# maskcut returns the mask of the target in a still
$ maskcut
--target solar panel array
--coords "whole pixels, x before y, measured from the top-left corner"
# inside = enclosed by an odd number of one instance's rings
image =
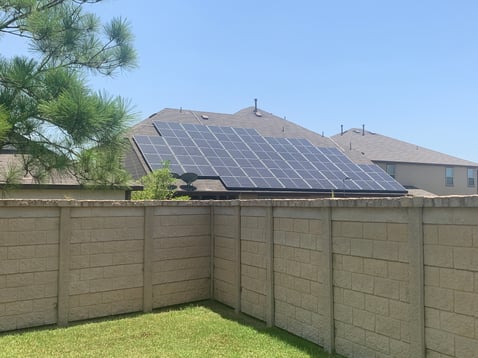
[[[254,129],[211,126],[154,121],[153,123],[159,135],[155,136],[138,135],[133,138],[151,170],[162,168],[165,162],[169,162],[170,171],[179,175],[188,172],[196,173],[199,178],[220,178],[227,189],[298,190],[323,191],[337,190],[352,191],[381,191],[406,192],[403,187],[377,165],[357,165],[336,148],[318,148],[306,139],[263,137]]]

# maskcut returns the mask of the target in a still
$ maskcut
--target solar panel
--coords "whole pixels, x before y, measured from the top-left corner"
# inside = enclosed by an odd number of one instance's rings
[[[364,191],[393,191],[402,192],[406,190],[379,167],[375,165],[357,165],[336,148],[318,148],[305,138],[283,138],[263,137],[254,129],[212,126],[189,123],[173,123],[154,121],[153,123],[159,135],[155,136],[135,136],[134,140],[148,165],[153,170],[162,167],[165,161],[169,161],[171,170],[176,173],[194,172],[201,178],[219,177],[228,189],[242,189],[301,190],[328,191],[333,190]]]

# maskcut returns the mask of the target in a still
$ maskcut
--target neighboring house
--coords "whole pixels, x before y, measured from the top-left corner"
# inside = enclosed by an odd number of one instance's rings
[[[351,153],[347,157],[332,140],[265,111],[258,109],[256,105],[231,114],[178,109],[164,109],[132,127],[130,133],[131,151],[126,155],[125,166],[136,180],[169,161],[172,172],[179,175],[189,172],[198,174],[198,179],[189,188],[182,180],[177,181],[178,189],[195,199],[277,198],[291,197],[298,198],[341,196],[399,196],[408,193],[401,185],[366,158]]]
[[[391,176],[408,189],[419,189],[438,195],[464,195],[477,194],[477,176],[478,164],[435,151],[362,129],[354,128],[330,137],[348,153],[359,153],[381,167]]]
[[[21,172],[21,158],[16,154],[14,150],[0,150],[0,199],[66,199],[89,200],[119,200],[130,199],[132,190],[142,190],[142,186],[137,185],[126,188],[107,189],[93,188],[89,188],[82,185],[73,177],[69,176],[53,174],[40,183],[36,182],[31,176],[25,175]]]

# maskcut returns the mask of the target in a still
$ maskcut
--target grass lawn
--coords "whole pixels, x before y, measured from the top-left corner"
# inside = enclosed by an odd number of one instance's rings
[[[207,302],[199,305],[193,305],[147,314],[124,316],[119,318],[86,322],[65,328],[36,329],[0,334],[0,357],[179,357],[315,357],[330,357],[316,345],[276,328],[266,328],[263,323],[243,315],[235,315],[231,309],[217,303]]]

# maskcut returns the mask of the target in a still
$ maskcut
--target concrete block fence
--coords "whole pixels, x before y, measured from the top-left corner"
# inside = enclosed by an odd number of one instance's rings
[[[202,201],[181,202],[0,200],[0,331],[54,324],[64,326],[74,321],[139,311],[150,312],[156,308],[213,298],[235,309],[314,342],[348,357],[391,357],[469,358],[478,357],[478,196],[462,197],[365,199]]]

